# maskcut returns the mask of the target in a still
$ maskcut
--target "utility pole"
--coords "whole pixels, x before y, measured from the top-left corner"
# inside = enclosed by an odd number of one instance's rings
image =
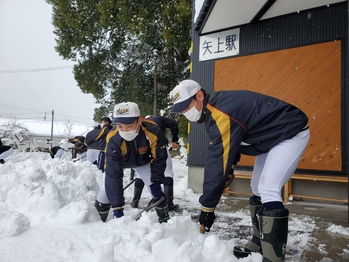
[[[157,103],[158,105],[157,99],[158,101],[157,94],[157,52],[158,51],[154,50],[154,98],[153,115],[156,116],[157,116]]]
[[[51,146],[52,148],[53,135],[53,131],[54,117],[54,110],[52,110],[52,115],[51,130]]]

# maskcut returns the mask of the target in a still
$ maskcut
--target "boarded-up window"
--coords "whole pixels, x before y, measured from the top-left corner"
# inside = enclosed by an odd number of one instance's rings
[[[342,156],[341,141],[341,41],[334,41],[325,43],[253,55],[220,60],[215,61],[214,91],[244,89],[258,92],[279,98],[296,106],[306,113],[309,118],[309,124],[311,136],[308,146],[297,168],[314,170],[341,171]],[[255,157],[243,156],[239,164],[245,166],[252,166]]]

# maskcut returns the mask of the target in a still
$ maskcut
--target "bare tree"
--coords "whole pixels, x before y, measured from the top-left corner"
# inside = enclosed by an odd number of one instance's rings
[[[16,118],[11,118],[13,119],[5,118],[7,119],[2,119],[0,122],[0,138],[2,138],[5,143],[13,146],[17,149],[20,144],[30,143],[29,130],[20,123]]]

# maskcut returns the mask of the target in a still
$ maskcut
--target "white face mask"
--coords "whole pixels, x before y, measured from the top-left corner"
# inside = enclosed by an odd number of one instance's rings
[[[119,130],[119,133],[121,137],[127,141],[131,141],[135,139],[138,134],[137,129],[135,130],[124,132]]]
[[[192,122],[196,122],[200,119],[202,112],[202,108],[199,112],[196,108],[196,101],[194,106],[195,107],[193,107],[186,112],[182,114],[190,121]]]
[[[137,137],[139,129],[138,128],[138,124],[137,127],[135,130],[129,131],[125,131],[127,132],[121,131],[119,129],[119,133],[121,137],[127,141],[131,141],[135,139]]]

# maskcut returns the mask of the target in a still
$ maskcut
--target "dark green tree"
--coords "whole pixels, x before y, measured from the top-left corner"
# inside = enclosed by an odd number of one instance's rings
[[[126,101],[133,101],[139,104],[143,114],[153,114],[155,63],[157,67],[156,80],[157,85],[158,109],[164,109],[168,107],[168,92],[180,81],[189,77],[189,56],[191,21],[191,0],[80,0],[46,0],[53,8],[52,22],[55,29],[57,46],[56,50],[64,59],[77,62],[74,68],[74,76],[82,92],[92,94],[101,107],[95,110],[94,120],[98,121],[103,116],[111,116],[114,103]]]

